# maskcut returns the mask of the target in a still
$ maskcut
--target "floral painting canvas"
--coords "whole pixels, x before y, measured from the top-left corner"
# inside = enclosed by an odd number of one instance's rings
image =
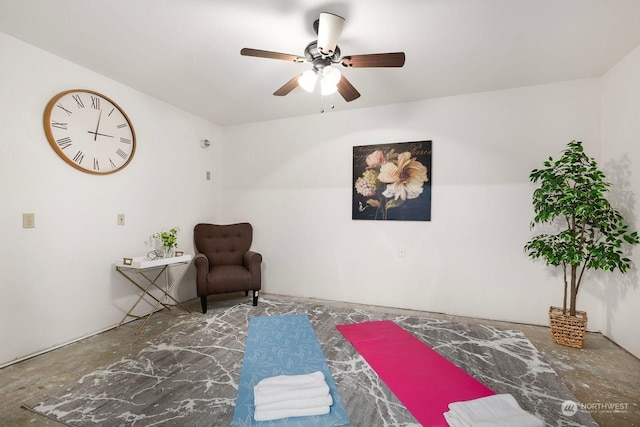
[[[352,216],[353,220],[386,220],[431,221],[431,177],[432,141],[420,141],[377,145],[353,146],[353,185]]]

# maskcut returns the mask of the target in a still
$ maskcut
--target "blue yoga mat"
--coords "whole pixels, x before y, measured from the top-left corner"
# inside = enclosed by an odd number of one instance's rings
[[[295,426],[301,427],[314,426],[340,426],[349,424],[349,419],[312,326],[307,316],[303,314],[264,316],[250,318],[249,326],[232,425],[237,427],[252,426],[286,427]],[[293,417],[269,421],[255,421],[253,387],[262,379],[278,375],[298,375],[311,373],[316,371],[323,372],[333,400],[330,413],[325,415],[304,417]]]

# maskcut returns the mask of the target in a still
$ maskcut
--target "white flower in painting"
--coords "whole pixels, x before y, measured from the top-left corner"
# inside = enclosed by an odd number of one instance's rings
[[[418,198],[423,191],[423,183],[428,181],[427,174],[427,169],[424,165],[412,158],[410,152],[404,152],[398,155],[397,164],[393,162],[387,162],[381,166],[378,180],[388,185],[383,193],[384,197],[404,200]]]
[[[363,172],[362,176],[357,179],[355,183],[355,188],[358,193],[364,196],[371,196],[375,195],[378,183],[376,174],[372,169],[368,169]]]

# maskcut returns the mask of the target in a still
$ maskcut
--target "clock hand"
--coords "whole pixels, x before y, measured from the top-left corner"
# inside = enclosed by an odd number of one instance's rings
[[[98,132],[100,123],[102,110],[100,110],[98,121],[97,123],[95,132],[93,132],[94,136],[94,141],[98,140],[97,139]],[[93,133],[91,132],[89,131],[89,133]]]
[[[97,137],[98,135],[107,137],[114,138],[114,136],[101,133],[96,132],[88,131],[88,133],[93,134],[94,134],[94,140],[97,140]]]

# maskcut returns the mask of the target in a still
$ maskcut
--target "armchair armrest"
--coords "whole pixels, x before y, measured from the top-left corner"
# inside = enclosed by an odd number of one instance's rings
[[[259,268],[262,261],[262,254],[252,251],[247,251],[244,256],[243,261],[244,266],[253,272],[255,268]]]
[[[252,287],[253,291],[261,289],[261,270],[262,254],[252,251],[247,251],[244,256],[243,261],[244,266],[251,272],[252,278]]]
[[[196,268],[196,275],[197,295],[200,296],[207,295],[207,277],[209,270],[209,260],[204,254],[200,253],[194,257],[193,262]]]
[[[206,269],[207,272],[209,269],[209,260],[204,254],[200,253],[196,255],[195,254],[193,261],[194,265],[195,264],[197,269],[202,269],[200,268]]]

